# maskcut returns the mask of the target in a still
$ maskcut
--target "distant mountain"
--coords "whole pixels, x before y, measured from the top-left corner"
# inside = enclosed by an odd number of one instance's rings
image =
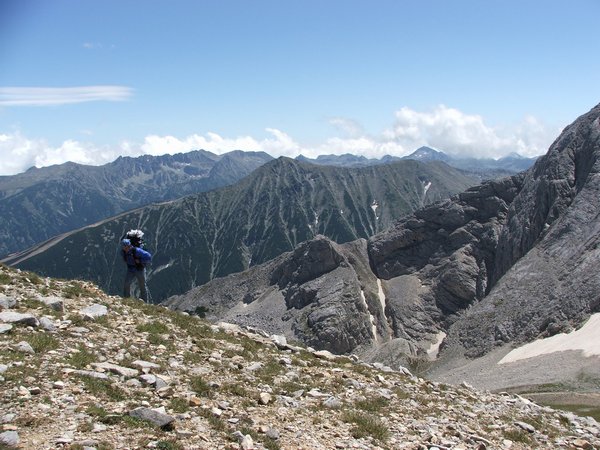
[[[242,273],[219,279],[165,302],[171,308],[193,312],[200,306],[210,319],[256,325],[272,333],[280,333],[318,348],[341,353],[357,353],[369,360],[395,365],[411,360],[433,367],[430,374],[440,381],[458,383],[464,380],[485,389],[521,389],[537,384],[539,389],[569,385],[597,389],[600,358],[587,344],[594,341],[598,322],[589,318],[600,311],[600,279],[597,275],[600,241],[600,104],[568,126],[532,168],[519,174],[475,186],[446,201],[423,207],[370,239],[337,244],[322,236],[301,244],[295,250]],[[526,343],[547,338],[536,347],[539,352],[516,358],[512,350]],[[575,335],[585,322],[588,331],[585,339]],[[513,359],[501,361],[509,353]]]
[[[141,228],[145,231],[149,249],[155,256],[149,276],[149,285],[155,302],[183,292],[217,277],[240,271],[269,260],[320,234],[339,242],[347,242],[361,237],[366,238],[391,226],[396,220],[420,207],[446,198],[478,182],[443,163],[423,163],[412,161],[353,169],[310,164],[286,158],[280,158],[264,165],[235,185],[165,203],[146,206],[56,239],[49,243],[7,260],[5,262],[53,276],[94,280],[110,293],[121,293],[124,267],[117,250],[119,238],[128,228]]]
[[[317,158],[313,159],[301,155],[296,158],[298,160],[319,165],[325,165],[345,167],[363,167],[382,163],[382,161],[375,159],[369,159],[363,156],[349,154],[335,155],[332,154],[328,155],[319,155]]]
[[[424,146],[419,148],[409,155],[402,158],[403,159],[410,159],[422,161],[442,161],[447,163],[453,160],[452,158],[446,154],[440,151],[433,149],[429,147]]]
[[[0,256],[21,250],[59,234],[152,202],[171,200],[188,194],[210,190],[236,182],[272,158],[264,152],[246,152],[236,151],[221,155],[200,150],[187,153],[161,156],[121,157],[111,163],[101,166],[91,166],[69,163],[39,169],[32,168],[22,174],[0,177],[0,216],[4,218],[0,223]]]
[[[300,156],[297,159],[315,164],[348,167],[362,167],[374,165],[387,164],[391,162],[406,159],[415,160],[424,162],[433,161],[442,161],[453,167],[467,171],[483,180],[498,178],[511,175],[526,170],[534,164],[537,158],[527,158],[514,153],[497,160],[489,158],[463,158],[455,157],[429,147],[424,146],[419,148],[409,155],[402,157],[387,155],[379,159],[348,154],[340,155],[321,155],[314,159]]]
[[[492,179],[512,175],[528,169],[535,163],[538,157],[529,158],[523,157],[516,153],[512,153],[502,158],[497,159],[487,158],[465,158],[452,156],[440,151],[427,147],[421,147],[411,154],[402,158],[423,161],[443,161],[451,166],[474,174],[484,179]]]

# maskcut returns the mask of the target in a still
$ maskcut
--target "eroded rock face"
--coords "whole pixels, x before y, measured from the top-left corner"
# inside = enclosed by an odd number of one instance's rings
[[[447,345],[464,347],[468,356],[480,356],[498,345],[510,342],[520,343],[570,330],[600,308],[600,279],[596,276],[598,259],[600,255],[600,140],[600,104],[567,128],[555,142],[547,154],[527,174],[522,190],[510,207],[506,223],[500,234],[490,280],[494,288],[482,303],[477,305],[452,327]]]
[[[199,306],[208,309],[208,317],[217,320],[226,320],[245,325],[257,326],[271,333],[281,334],[316,348],[340,354],[351,352],[361,345],[370,345],[378,333],[386,334],[384,313],[377,296],[376,282],[369,268],[365,239],[346,245],[339,245],[322,236],[301,244],[294,250],[268,263],[243,273],[211,282],[185,295],[172,298],[165,304],[172,308],[194,312]],[[375,329],[371,315],[384,319],[376,321]]]
[[[493,267],[498,239],[510,205],[522,187],[524,175],[491,181],[471,189],[448,201],[425,208],[401,221],[393,228],[372,238],[369,242],[368,248],[372,271],[384,281],[387,289],[388,305],[386,312],[391,321],[394,338],[403,338],[416,342],[424,340],[447,327],[459,312],[485,297],[491,287],[489,281],[489,274]]]

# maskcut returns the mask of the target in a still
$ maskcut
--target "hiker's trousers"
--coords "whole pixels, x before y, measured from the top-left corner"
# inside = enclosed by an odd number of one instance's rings
[[[131,285],[134,279],[137,279],[138,285],[140,292],[140,298],[147,303],[150,303],[150,293],[149,293],[146,281],[146,274],[145,269],[132,271],[127,271],[124,284],[123,297],[131,297]]]

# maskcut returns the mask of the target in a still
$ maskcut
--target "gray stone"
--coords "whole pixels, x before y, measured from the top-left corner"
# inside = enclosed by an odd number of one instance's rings
[[[342,402],[338,399],[334,397],[330,397],[323,401],[323,406],[330,409],[338,409],[342,407]]]
[[[7,371],[8,370],[8,366],[5,364],[0,364],[0,374],[1,374]]]
[[[73,373],[78,375],[87,376],[93,378],[107,380],[110,378],[104,373],[94,371],[84,370],[70,370],[69,373]]]
[[[21,341],[15,345],[15,350],[19,352],[31,354],[35,354],[35,352],[31,345],[27,342],[25,341]]]
[[[256,362],[246,367],[246,369],[245,370],[249,372],[254,372],[262,368],[263,366],[264,365],[260,362]]]
[[[57,330],[57,327],[52,320],[46,317],[43,317],[39,319],[39,323],[40,327],[48,331],[52,332]]]
[[[169,386],[168,380],[164,379],[167,377],[162,377],[157,375],[155,381],[155,386],[156,390],[159,390],[165,388]]]
[[[275,428],[269,427],[267,431],[266,432],[266,436],[270,438],[270,439],[277,440],[280,438],[280,432]]]
[[[13,327],[12,325],[8,324],[0,324],[0,334],[2,334],[6,333],[12,329]]]
[[[63,312],[64,310],[64,302],[63,298],[54,296],[46,297],[41,296],[40,295],[39,300],[54,310],[59,312]]]
[[[270,403],[272,399],[272,397],[269,393],[265,392],[261,392],[259,396],[259,400],[261,404],[266,405]]]
[[[132,366],[136,367],[142,370],[147,369],[159,369],[161,365],[154,363],[150,362],[141,360],[137,360],[132,362]]]
[[[144,383],[148,385],[154,385],[156,382],[156,378],[154,375],[150,374],[142,374],[144,375],[140,375],[139,379]]]
[[[6,431],[2,433],[0,433],[0,443],[5,445],[9,447],[18,447],[18,446],[20,442],[20,438],[18,432],[14,431]]]
[[[285,336],[281,335],[271,335],[270,340],[278,346],[281,347],[286,347],[287,345],[287,340]]]
[[[0,294],[0,308],[2,309],[6,309],[13,308],[16,304],[17,303],[15,298],[6,296],[5,294]]]
[[[139,374],[138,370],[125,367],[110,363],[106,362],[100,363],[92,363],[92,366],[97,369],[101,369],[127,378],[137,377]]]
[[[534,433],[536,431],[534,427],[526,422],[518,421],[514,423],[516,424],[515,425],[524,430],[530,433]]]
[[[240,443],[240,448],[243,450],[250,450],[254,449],[254,443],[252,437],[249,435],[245,435],[241,442]]]
[[[81,316],[82,315],[85,319],[90,320],[94,320],[101,317],[108,315],[108,310],[106,306],[98,304],[93,304],[79,311]]]
[[[17,417],[18,416],[14,413],[9,413],[2,416],[0,418],[0,424],[8,424],[13,422]]]
[[[162,412],[152,409],[145,407],[139,407],[129,412],[129,415],[133,417],[153,423],[155,425],[164,429],[168,429],[171,428],[172,424],[175,420],[175,418]]]
[[[9,311],[0,312],[0,322],[8,323],[13,324],[21,324],[23,325],[37,327],[39,323],[38,319],[34,315],[27,313],[20,313]]]

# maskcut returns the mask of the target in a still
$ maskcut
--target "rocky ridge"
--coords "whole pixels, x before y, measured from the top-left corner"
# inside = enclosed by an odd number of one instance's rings
[[[89,166],[69,162],[64,164],[41,168],[34,167],[23,173],[11,176],[0,176],[0,213],[5,219],[0,224],[0,257],[20,251],[59,234],[87,225],[128,210],[157,201],[166,201],[199,192],[203,192],[232,184],[273,158],[265,153],[234,151],[221,155],[201,150],[172,155],[131,157],[120,157],[111,163],[100,166]]]
[[[59,281],[0,266],[0,379],[2,403],[0,447],[30,449],[223,449],[465,449],[592,448],[600,446],[600,427],[595,421],[541,407],[518,395],[481,393],[466,385],[453,387],[412,376],[405,368],[397,370],[288,344],[283,336],[273,336],[223,323],[212,325],[198,318],[133,300],[107,296],[91,283],[76,281]]]

